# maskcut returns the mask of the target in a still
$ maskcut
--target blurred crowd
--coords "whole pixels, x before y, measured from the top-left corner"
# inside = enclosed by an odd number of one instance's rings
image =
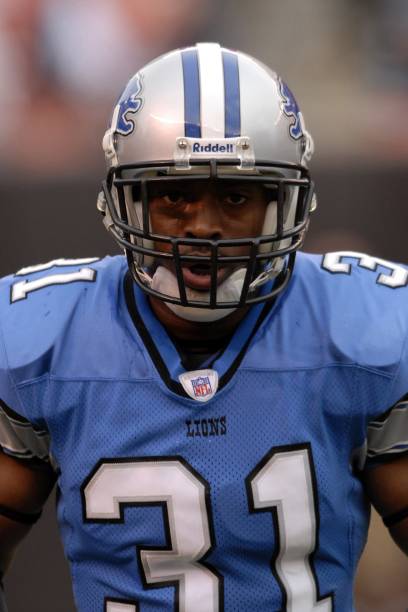
[[[0,161],[3,172],[21,168],[32,174],[70,175],[93,169],[98,162],[101,136],[116,96],[130,76],[147,61],[175,46],[192,43],[209,14],[210,1],[204,0],[156,0],[149,2],[138,0],[40,0],[3,0],[0,4],[0,134]]]
[[[0,172],[5,173],[20,169],[34,175],[68,176],[91,171],[101,163],[99,142],[116,96],[129,76],[150,59],[169,49],[205,39],[214,40],[254,54],[283,74],[295,90],[326,160],[328,155],[404,159],[408,159],[407,128],[403,119],[408,96],[408,2],[404,0],[365,0],[361,2],[328,0],[315,0],[310,3],[294,0],[283,3],[275,0],[223,0],[222,4],[211,0],[115,0],[1,0],[0,12]]]

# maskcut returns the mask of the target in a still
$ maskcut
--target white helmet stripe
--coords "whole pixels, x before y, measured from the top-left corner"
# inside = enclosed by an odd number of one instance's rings
[[[233,138],[241,135],[241,117],[240,88],[238,58],[237,54],[224,50],[222,53],[224,79],[225,97],[225,138]]]
[[[203,138],[224,138],[225,115],[224,94],[224,79],[221,49],[219,45],[214,43],[202,43],[197,45],[199,61],[201,101],[201,130]]]

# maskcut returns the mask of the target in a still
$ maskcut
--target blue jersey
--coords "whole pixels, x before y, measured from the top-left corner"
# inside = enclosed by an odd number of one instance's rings
[[[58,260],[47,265],[27,268],[0,284],[0,441],[4,452],[30,460],[33,456],[52,463],[58,474],[58,517],[66,556],[70,563],[76,606],[81,612],[241,612],[245,610],[312,612],[353,611],[353,577],[366,538],[369,513],[359,477],[361,466],[407,450],[408,333],[407,270],[380,260],[350,253],[321,256],[299,255],[291,284],[272,306],[261,304],[252,307],[224,350],[198,371],[187,371],[172,341],[151,311],[147,298],[128,278],[123,257],[77,261]]]

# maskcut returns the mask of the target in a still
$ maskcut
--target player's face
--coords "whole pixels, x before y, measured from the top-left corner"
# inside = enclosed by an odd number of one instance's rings
[[[218,240],[241,238],[252,238],[261,234],[268,202],[272,199],[262,185],[243,181],[203,181],[160,182],[150,194],[149,205],[151,223],[153,233],[168,235],[174,237]],[[186,263],[183,267],[184,282],[187,286],[200,291],[208,291],[211,283],[209,263]],[[232,246],[220,248],[219,255],[230,256],[249,255],[249,245]],[[180,253],[203,256],[210,256],[210,249],[204,246],[196,247],[184,245],[180,247]],[[217,281],[219,285],[236,267],[219,266],[217,273]],[[155,248],[162,251],[171,251],[171,245],[157,242]],[[173,265],[164,259],[163,264],[172,269]]]

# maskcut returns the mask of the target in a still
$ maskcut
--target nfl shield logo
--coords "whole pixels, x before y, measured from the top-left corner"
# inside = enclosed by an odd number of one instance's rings
[[[195,397],[199,397],[201,398],[212,394],[212,389],[209,377],[207,376],[201,376],[190,381],[192,385]]]
[[[179,375],[179,380],[189,397],[198,402],[207,402],[214,396],[218,388],[218,374],[215,370],[209,369],[198,370],[185,372]]]

